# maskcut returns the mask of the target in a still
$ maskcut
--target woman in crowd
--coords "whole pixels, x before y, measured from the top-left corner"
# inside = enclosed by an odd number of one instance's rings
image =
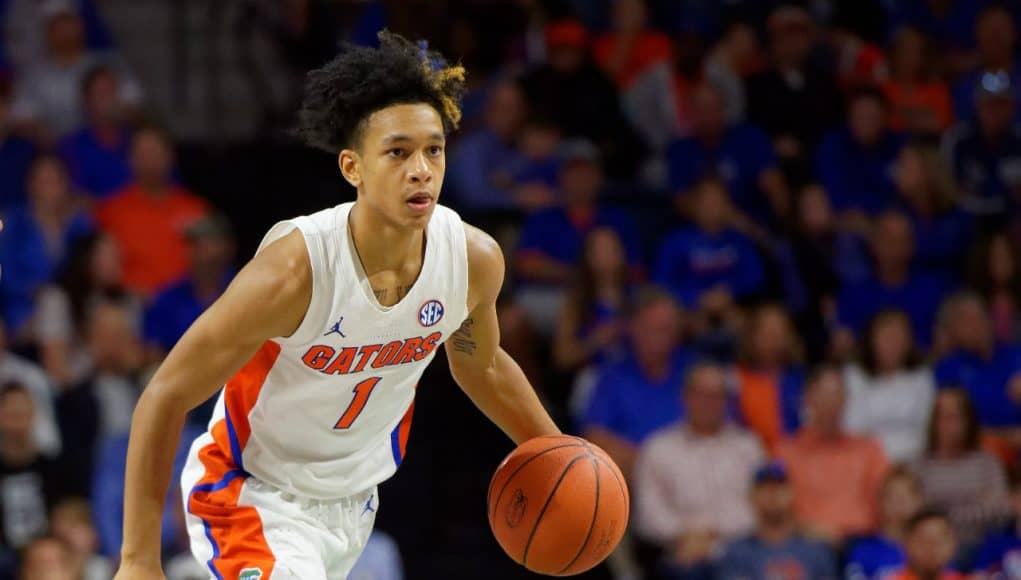
[[[923,364],[914,344],[910,319],[902,310],[887,310],[875,315],[864,336],[859,362],[849,365],[845,370],[846,397],[845,424],[850,431],[874,437],[882,444],[888,457],[895,462],[914,460],[922,455],[925,445],[925,431],[934,398],[935,383],[931,368]]]
[[[978,245],[971,260],[968,285],[981,295],[988,305],[996,339],[1000,342],[1015,342],[1021,339],[1021,265],[1018,248],[1014,245],[1010,236],[1004,232],[996,232],[985,239]]]

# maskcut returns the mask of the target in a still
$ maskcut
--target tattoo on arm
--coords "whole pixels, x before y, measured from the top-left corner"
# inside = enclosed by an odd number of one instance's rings
[[[477,343],[473,338],[471,328],[475,322],[474,319],[469,317],[463,322],[461,326],[451,337],[451,341],[455,351],[469,355],[473,355],[477,347]]]

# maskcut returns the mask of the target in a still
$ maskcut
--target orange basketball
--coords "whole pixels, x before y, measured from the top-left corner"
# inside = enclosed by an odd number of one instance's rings
[[[498,467],[489,487],[488,498],[488,515],[491,528],[500,545],[511,558],[533,572],[555,576],[569,576],[583,572],[602,562],[617,546],[627,526],[629,514],[629,492],[620,470],[603,450],[582,438],[562,435],[533,438],[520,445]]]

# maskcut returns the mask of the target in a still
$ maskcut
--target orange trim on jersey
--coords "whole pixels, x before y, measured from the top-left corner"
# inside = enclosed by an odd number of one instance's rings
[[[399,451],[402,458],[405,456],[407,444],[409,438],[415,403],[413,400],[404,416],[402,418],[398,426],[398,433]]]
[[[222,449],[230,451],[234,464],[244,471],[243,459],[241,455],[251,434],[251,428],[248,416],[258,399],[261,389],[281,350],[280,345],[272,341],[266,341],[256,353],[227,383],[224,389],[225,423],[222,435],[227,435],[226,439],[217,436],[216,429],[219,423],[214,428],[213,436]]]

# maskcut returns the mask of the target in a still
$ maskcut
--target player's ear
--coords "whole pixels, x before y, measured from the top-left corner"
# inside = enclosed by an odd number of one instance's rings
[[[339,153],[338,160],[338,165],[343,176],[355,189],[361,185],[360,158],[355,150],[349,149],[344,149]]]

